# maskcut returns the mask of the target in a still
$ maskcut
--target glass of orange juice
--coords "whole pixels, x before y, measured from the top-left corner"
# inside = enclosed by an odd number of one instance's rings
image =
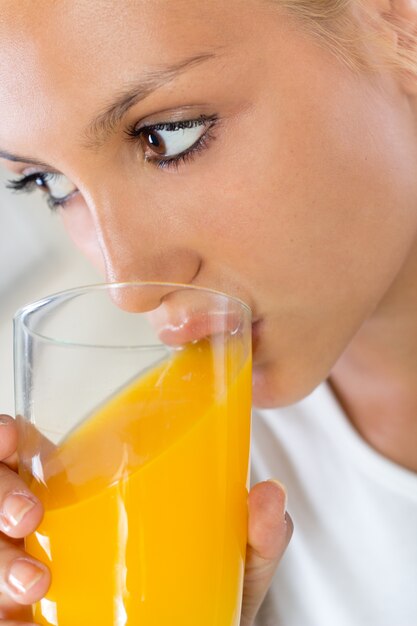
[[[19,433],[19,472],[44,505],[45,515],[39,527],[26,541],[26,551],[49,566],[53,581],[45,598],[33,606],[33,620],[44,626],[239,626],[246,542],[251,396],[251,314],[244,302],[216,291],[183,285],[156,283],[110,283],[72,289],[23,307],[15,316],[15,358],[16,410]]]

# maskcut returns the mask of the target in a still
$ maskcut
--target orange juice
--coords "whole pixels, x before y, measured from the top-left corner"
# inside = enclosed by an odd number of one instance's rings
[[[206,340],[190,345],[119,391],[54,448],[46,446],[42,466],[42,481],[31,478],[31,488],[45,504],[45,516],[38,530],[27,539],[27,551],[51,567],[52,585],[45,598],[34,607],[34,622],[43,625],[79,626],[239,626],[246,540],[246,505],[250,423],[251,382],[250,358],[243,358],[239,342],[232,340],[220,348]]]

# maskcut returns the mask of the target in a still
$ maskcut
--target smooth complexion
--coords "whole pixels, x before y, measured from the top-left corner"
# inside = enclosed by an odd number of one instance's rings
[[[25,1],[13,8],[13,18],[2,24],[1,101],[0,146],[9,152],[51,164],[39,167],[19,162],[13,166],[17,172],[59,170],[79,189],[60,212],[73,241],[113,280],[162,279],[209,285],[246,298],[262,325],[257,356],[256,403],[271,405],[289,403],[306,394],[325,377],[366,318],[383,316],[395,287],[411,269],[417,218],[414,202],[416,192],[414,111],[394,80],[386,75],[354,75],[333,55],[297,29],[291,19],[270,6],[257,2],[175,3],[125,2],[115,21],[113,3],[67,2],[67,11],[50,2],[46,20]],[[160,169],[144,160],[142,147],[127,139],[126,130],[136,124],[197,118],[205,114],[218,116],[209,147],[177,167]],[[144,83],[145,97],[128,109],[108,134],[99,122],[91,129],[91,122],[136,83]],[[162,70],[164,84],[150,93],[149,85]]]
[[[278,406],[297,401],[328,376],[354,424],[369,445],[403,466],[416,470],[417,406],[417,288],[417,159],[415,81],[385,67],[373,40],[374,29],[400,52],[404,42],[390,27],[389,17],[403,20],[411,32],[416,30],[417,10],[412,0],[366,0],[373,26],[354,8],[364,33],[363,56],[377,70],[354,71],[275,3],[258,0],[186,0],[66,1],[45,0],[43,12],[29,0],[3,0],[0,27],[0,148],[15,176],[58,171],[69,180],[54,190],[77,190],[58,211],[74,242],[109,280],[154,279],[185,282],[216,288],[240,297],[250,304],[255,314],[254,399],[259,406]],[[154,143],[131,137],[140,126],[198,119],[215,120],[199,150],[168,167],[156,167]],[[113,111],[111,129],[104,126],[103,112],[126,95],[130,101]]]

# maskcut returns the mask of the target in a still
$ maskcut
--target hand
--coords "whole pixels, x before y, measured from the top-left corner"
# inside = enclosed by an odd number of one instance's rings
[[[291,538],[293,527],[292,521],[286,510],[286,494],[282,485],[277,481],[270,480],[255,485],[250,492],[248,498],[249,517],[248,528],[248,541],[244,585],[242,612],[240,626],[252,626],[257,613],[269,587],[274,573],[281,558]]]
[[[29,626],[31,619],[31,611],[29,605],[43,597],[47,591],[50,583],[50,574],[47,568],[24,552],[22,538],[36,529],[42,518],[43,512],[41,503],[36,499],[16,472],[17,460],[16,450],[17,444],[17,431],[13,418],[0,414],[0,606],[0,626]]]

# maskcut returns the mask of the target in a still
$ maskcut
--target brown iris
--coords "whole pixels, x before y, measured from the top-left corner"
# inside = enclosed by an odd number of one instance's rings
[[[148,130],[141,134],[141,140],[143,148],[145,152],[149,150],[157,154],[161,155],[165,155],[166,149],[165,142],[156,130]]]

